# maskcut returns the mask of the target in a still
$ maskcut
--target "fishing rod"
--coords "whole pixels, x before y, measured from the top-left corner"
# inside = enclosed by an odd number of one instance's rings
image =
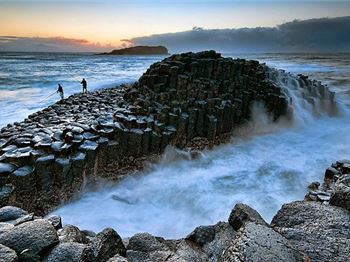
[[[50,97],[57,93],[57,91],[55,91],[55,92],[49,95],[45,98],[38,103],[40,103],[44,102],[46,100]]]

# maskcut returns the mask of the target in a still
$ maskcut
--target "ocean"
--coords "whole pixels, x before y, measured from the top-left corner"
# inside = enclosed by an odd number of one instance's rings
[[[336,93],[337,113],[329,114],[323,112],[316,114],[308,107],[303,106],[301,97],[296,93],[294,97],[294,121],[288,125],[268,122],[263,114],[257,114],[257,118],[234,137],[230,143],[205,152],[197,160],[188,160],[182,157],[185,153],[169,148],[159,163],[151,165],[137,176],[131,176],[114,185],[102,181],[99,190],[86,192],[81,198],[58,208],[52,213],[61,215],[65,224],[73,224],[85,229],[99,231],[106,227],[112,227],[124,238],[139,232],[148,232],[152,234],[169,238],[184,237],[198,225],[208,225],[227,220],[229,214],[235,203],[242,202],[252,206],[269,222],[283,203],[303,199],[309,184],[314,181],[322,181],[325,169],[336,160],[350,158],[350,54],[223,54],[227,56],[256,59],[273,67],[283,69],[294,74],[305,74],[328,85],[329,89]],[[87,78],[89,91],[135,81],[154,62],[161,60],[161,56],[133,57],[96,56],[89,54],[48,54],[2,53],[0,57],[0,126],[4,126],[8,123],[22,120],[30,113],[43,108],[59,99],[58,94],[40,102],[54,92],[58,83],[62,84],[66,96],[81,91],[80,81],[83,77]],[[292,84],[287,82],[286,87],[294,93]]]

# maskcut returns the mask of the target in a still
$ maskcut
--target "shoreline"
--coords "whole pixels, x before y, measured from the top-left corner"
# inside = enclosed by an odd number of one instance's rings
[[[320,207],[326,213],[335,213],[335,219],[349,217],[349,212],[332,205],[344,207],[349,211],[346,179],[349,162],[340,162],[326,172],[329,181],[320,190],[315,183],[307,198],[314,202],[299,201],[284,205],[269,226],[256,211],[245,205],[237,205],[230,215],[229,221],[212,226],[202,226],[195,229],[187,238],[178,240],[167,240],[147,234],[138,234],[124,242],[113,229],[107,229],[98,234],[87,231],[83,232],[72,226],[62,227],[60,217],[41,219],[33,214],[42,215],[82,192],[86,186],[101,178],[116,180],[126,174],[143,168],[145,161],[156,161],[168,145],[193,150],[193,156],[199,151],[228,141],[235,130],[251,119],[251,106],[255,101],[263,102],[268,112],[275,121],[284,116],[290,117],[289,97],[275,79],[286,80],[289,75],[283,71],[272,70],[256,61],[239,59],[223,58],[213,51],[198,53],[188,53],[172,56],[152,65],[136,84],[117,88],[103,89],[83,95],[75,94],[32,115],[22,122],[7,126],[0,131],[0,163],[1,189],[0,200],[1,206],[16,206],[28,211],[7,207],[0,209],[0,221],[14,226],[2,225],[6,228],[0,232],[0,243],[14,250],[6,252],[22,259],[65,255],[89,261],[106,261],[115,256],[114,261],[175,261],[181,259],[203,261],[230,261],[250,256],[258,249],[261,259],[273,260],[278,252],[289,261],[308,261],[306,257],[315,255],[308,248],[314,248],[313,243],[307,243],[303,246],[293,243],[293,235],[288,235],[288,223],[295,209],[306,214],[305,223],[310,223],[308,212],[315,216]],[[332,104],[335,95],[319,82],[310,80],[305,76],[292,76],[305,91],[317,96],[304,99],[313,106],[316,99],[321,98]],[[31,246],[30,240],[21,246],[12,242],[13,234],[20,234],[24,240],[30,234],[34,234],[34,238],[42,233],[50,235],[49,240],[28,253],[23,247]],[[2,215],[12,214],[11,219],[1,219]],[[341,224],[339,228],[346,231],[349,226]],[[337,248],[347,250],[342,241]],[[266,250],[266,244],[272,244],[272,250]],[[315,202],[331,203],[332,207]],[[33,233],[33,227],[37,227],[39,232]],[[266,237],[260,238],[256,231]],[[321,257],[330,257],[322,252]],[[333,232],[335,238],[341,237]]]
[[[138,233],[129,238],[121,238],[113,228],[106,228],[98,233],[86,230],[81,230],[73,225],[62,226],[61,217],[55,215],[44,218],[36,216],[16,207],[7,206],[0,208],[0,257],[6,261],[22,261],[42,258],[46,261],[106,261],[111,262],[174,261],[244,261],[252,259],[259,261],[346,261],[350,252],[349,222],[350,216],[350,176],[348,172],[350,164],[350,160],[343,160],[335,163],[326,170],[323,184],[314,181],[309,187],[309,191],[304,200],[284,204],[274,217],[270,224],[265,221],[258,212],[247,205],[240,203],[235,205],[226,221],[219,221],[216,225],[201,226],[197,227],[185,237],[180,239],[166,239],[146,233]],[[18,237],[23,239],[20,243],[14,239]],[[46,234],[45,240],[41,238],[41,234]]]

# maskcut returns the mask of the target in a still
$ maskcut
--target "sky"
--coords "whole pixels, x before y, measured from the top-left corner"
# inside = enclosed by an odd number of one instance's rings
[[[321,1],[311,0],[307,1],[271,0],[240,1],[236,0],[102,0],[90,0],[86,1],[80,0],[71,1],[61,0],[0,0],[0,52],[2,47],[1,42],[17,41],[18,46],[22,45],[24,50],[30,48],[30,43],[41,40],[45,44],[51,41],[54,47],[65,44],[71,49],[82,47],[82,51],[93,50],[106,50],[128,44],[124,39],[135,39],[146,36],[188,31],[195,27],[207,29],[229,29],[265,27],[273,27],[296,19],[303,20],[314,18],[350,16],[350,1]],[[9,36],[13,38],[2,38]]]

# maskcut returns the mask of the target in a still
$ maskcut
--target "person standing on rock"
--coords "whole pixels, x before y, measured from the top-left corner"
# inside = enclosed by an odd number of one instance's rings
[[[61,98],[61,100],[64,99],[64,93],[63,88],[59,83],[58,85],[57,94],[58,92]]]
[[[87,91],[87,82],[84,77],[83,80],[81,82],[83,89],[83,93],[85,93],[86,95]]]

